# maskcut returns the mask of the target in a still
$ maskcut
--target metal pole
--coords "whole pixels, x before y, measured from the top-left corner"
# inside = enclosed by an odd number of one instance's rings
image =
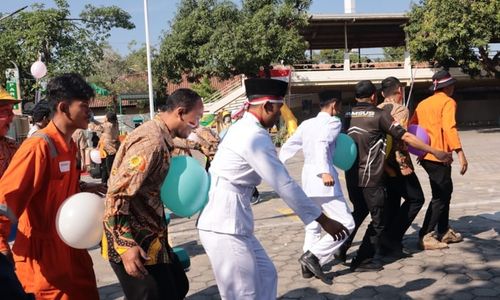
[[[148,1],[144,0],[144,10],[145,24],[146,44],[147,58],[148,80],[149,103],[150,109],[150,119],[152,120],[154,117],[155,112],[154,111],[153,88],[152,80],[151,59],[151,53],[149,37],[149,30],[148,7]]]

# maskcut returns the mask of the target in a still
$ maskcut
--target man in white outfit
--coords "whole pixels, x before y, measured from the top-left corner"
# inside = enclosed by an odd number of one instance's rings
[[[320,206],[327,216],[342,223],[351,233],[355,226],[351,212],[344,198],[337,172],[332,163],[334,154],[336,139],[342,128],[341,120],[336,116],[340,111],[340,102],[335,91],[324,91],[319,94],[321,110],[316,117],[304,121],[282,147],[279,156],[280,160],[284,163],[302,149],[304,156],[304,163],[302,171],[302,187],[307,196]],[[299,260],[301,264],[303,278],[309,278],[314,275],[309,268],[308,260],[318,262],[317,268],[331,261],[334,254],[345,240],[334,240],[328,233],[321,238],[321,226],[316,222],[312,222],[305,227],[304,253]]]
[[[211,176],[211,187],[209,193],[209,201],[201,213],[197,225],[201,242],[210,260],[222,300],[243,300],[247,299],[266,300],[277,299],[277,271],[260,243],[254,236],[254,220],[250,202],[254,188],[264,179],[299,217],[306,225],[316,220],[336,240],[343,239],[349,232],[342,224],[329,218],[321,212],[320,207],[310,200],[288,173],[285,167],[279,160],[274,146],[266,128],[271,128],[280,116],[280,111],[287,88],[287,82],[270,79],[249,79],[244,82],[248,99],[244,106],[248,109],[240,120],[230,127],[215,156],[209,171]]]

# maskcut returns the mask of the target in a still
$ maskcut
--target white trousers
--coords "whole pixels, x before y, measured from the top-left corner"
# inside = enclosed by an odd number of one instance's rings
[[[321,235],[322,228],[318,222],[314,221],[305,226],[305,236],[303,248],[304,252],[309,251],[315,255],[319,259],[319,263],[323,265],[331,261],[335,252],[344,243],[346,239],[339,241],[334,241],[331,235],[327,234]],[[330,218],[335,220],[343,224],[348,229],[350,233],[354,230],[355,224],[352,216],[351,211],[346,202],[343,198],[337,199],[333,199],[330,197],[309,197],[321,207],[323,212]]]
[[[275,300],[277,295],[277,272],[273,264],[260,243],[254,236],[247,236],[226,234],[209,231],[199,230],[199,236],[202,244],[210,260],[220,294],[222,299],[233,300]]]

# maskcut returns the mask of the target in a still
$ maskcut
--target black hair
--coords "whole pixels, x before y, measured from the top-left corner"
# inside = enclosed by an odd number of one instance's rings
[[[333,102],[336,102],[340,100],[340,93],[339,91],[331,90],[326,90],[319,93],[319,104],[320,108],[322,108]]]
[[[33,117],[33,122],[35,123],[43,121],[46,118],[50,118],[51,114],[51,110],[47,101],[43,100],[37,103],[34,107],[32,111]]]
[[[106,118],[108,122],[116,124],[117,122],[118,124],[118,121],[116,113],[110,111],[106,113]]]
[[[76,73],[66,73],[51,79],[47,86],[47,98],[49,106],[52,112],[56,112],[58,103],[63,101],[69,103],[77,99],[80,100],[89,100],[95,97],[95,93],[91,86],[88,84],[82,76]]]
[[[355,87],[355,98],[360,99],[368,98],[372,96],[372,95],[376,93],[376,88],[374,84],[369,80],[362,80],[357,83]]]
[[[197,102],[201,100],[201,97],[194,91],[190,89],[184,88],[180,88],[175,91],[170,95],[168,97],[165,104],[160,107],[160,112],[166,112],[166,111],[170,112],[179,107],[182,107],[186,109],[186,112],[190,112],[193,109]]]
[[[393,95],[401,86],[401,82],[395,77],[390,76],[384,79],[381,83],[381,91],[383,92],[383,96],[386,97]]]

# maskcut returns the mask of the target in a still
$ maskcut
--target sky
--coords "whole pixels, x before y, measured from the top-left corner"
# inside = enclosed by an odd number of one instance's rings
[[[128,47],[129,43],[134,40],[141,46],[145,41],[145,33],[143,1],[139,0],[96,0],[92,1],[78,0],[69,0],[70,9],[72,13],[72,17],[77,17],[87,3],[96,6],[106,6],[115,5],[120,7],[129,13],[136,28],[132,30],[116,29],[112,30],[109,42],[113,48],[123,55],[125,55],[129,52]],[[150,39],[152,46],[158,46],[163,31],[169,29],[170,23],[176,12],[179,0],[149,0],[148,4]],[[355,5],[356,13],[390,13],[405,12],[409,10],[412,0],[356,0]],[[322,14],[343,13],[344,9],[344,0],[313,0],[310,9],[310,13]],[[35,1],[17,0],[15,1],[4,1],[0,7],[0,12],[5,13],[14,11],[24,6],[36,3],[43,3],[47,7],[55,7],[53,0],[41,0]]]

